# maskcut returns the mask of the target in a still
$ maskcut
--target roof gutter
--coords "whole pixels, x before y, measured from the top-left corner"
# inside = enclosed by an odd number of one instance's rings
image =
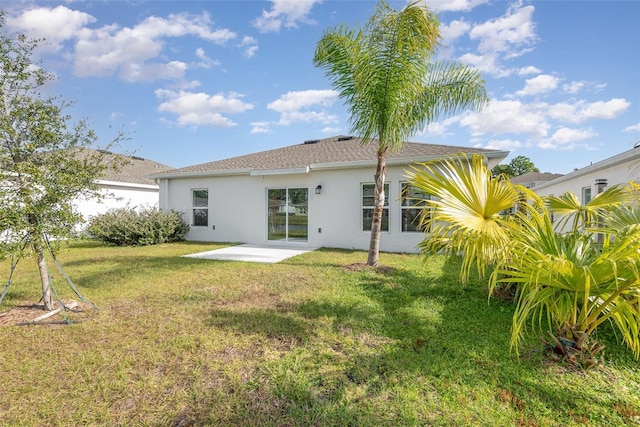
[[[297,168],[273,169],[249,169],[251,168],[222,170],[169,173],[162,173],[144,176],[149,179],[176,179],[218,176],[248,175],[253,176],[287,175],[290,174],[306,174],[313,170],[324,170],[347,169],[373,167],[377,165],[377,160],[359,160],[355,161],[330,162],[326,163],[315,163],[305,166]],[[435,160],[440,160],[449,156],[437,155],[427,156],[396,158],[387,158],[386,164],[390,166],[403,165],[427,162]],[[510,153],[507,151],[494,151],[486,153],[478,153],[489,159],[498,159],[498,161],[503,159]],[[463,154],[464,150],[459,153]]]
[[[310,170],[310,166],[304,166],[306,167],[296,168],[279,169],[261,170],[251,170],[249,174],[252,176],[260,176],[275,175],[298,174],[307,174]]]
[[[197,177],[218,176],[245,175],[249,175],[253,169],[245,168],[243,169],[215,170],[216,171],[195,171],[189,172],[167,173],[163,173],[147,175],[145,177],[149,179],[159,179],[182,178],[193,178]]]
[[[115,187],[132,188],[145,189],[154,190],[158,190],[158,185],[154,185],[129,182],[110,181],[106,180],[96,180],[96,183],[101,186]]]

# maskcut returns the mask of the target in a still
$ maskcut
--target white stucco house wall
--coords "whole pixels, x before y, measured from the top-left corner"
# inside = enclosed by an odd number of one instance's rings
[[[307,141],[291,146],[154,174],[148,177],[158,181],[160,189],[160,208],[180,211],[191,227],[186,236],[188,240],[356,249],[368,250],[370,234],[370,220],[372,211],[377,140],[364,145],[359,138],[337,136],[331,138]],[[414,218],[416,211],[401,195],[407,181],[406,174],[411,164],[445,158],[460,153],[479,153],[486,157],[490,169],[509,154],[504,151],[407,142],[402,149],[387,156],[387,196],[380,247],[383,252],[416,252],[416,246],[424,237],[423,233],[415,230]]]
[[[558,196],[567,192],[572,192],[577,196],[581,203],[585,203],[609,186],[618,185],[627,185],[630,181],[640,182],[640,144],[636,144],[635,148],[595,163],[544,183],[536,185],[532,189],[541,196],[552,195]]]
[[[150,207],[158,207],[159,201],[159,186],[153,179],[149,179],[146,175],[172,170],[169,166],[135,156],[124,156],[125,164],[116,171],[108,170],[97,181],[103,195],[102,199],[88,198],[79,198],[75,203],[78,212],[82,214],[85,224],[93,216],[101,214],[111,209],[129,207],[133,208]]]

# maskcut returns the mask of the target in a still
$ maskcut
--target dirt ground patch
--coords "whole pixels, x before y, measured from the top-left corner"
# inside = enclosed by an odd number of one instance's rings
[[[7,326],[13,326],[31,322],[43,315],[47,314],[43,304],[32,304],[26,303],[0,313],[0,327]],[[78,314],[90,309],[90,305],[85,303],[75,301],[64,301],[65,306],[71,306],[74,302],[78,305],[71,310],[67,310],[64,314],[60,312],[33,324],[52,325],[66,323],[65,314],[67,318],[72,314],[76,322]]]

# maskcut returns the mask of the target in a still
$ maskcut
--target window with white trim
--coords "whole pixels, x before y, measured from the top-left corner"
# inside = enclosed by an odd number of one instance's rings
[[[208,189],[192,189],[192,226],[208,226]]]
[[[362,209],[362,231],[371,231],[373,219],[375,192],[375,184],[367,183],[361,185],[362,193],[361,201]],[[381,231],[389,231],[389,184],[385,182],[384,187],[385,198],[382,215],[381,227]]]
[[[424,232],[419,227],[421,215],[424,209],[429,209],[429,208],[425,201],[431,199],[431,196],[421,191],[407,182],[401,182],[401,232]]]

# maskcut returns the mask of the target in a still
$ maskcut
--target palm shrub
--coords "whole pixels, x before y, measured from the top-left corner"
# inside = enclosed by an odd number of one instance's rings
[[[634,196],[635,187],[611,187],[582,206],[571,192],[555,197],[541,197],[526,188],[511,184],[509,180],[492,178],[481,156],[475,155],[470,158],[463,155],[447,161],[421,164],[410,172],[411,185],[436,197],[427,202],[430,213],[423,215],[423,226],[430,230],[420,246],[423,254],[446,253],[463,257],[462,280],[466,280],[471,268],[475,266],[481,275],[488,273],[490,295],[501,286],[516,286],[516,295],[510,347],[517,352],[527,329],[541,334],[554,354],[567,361],[587,367],[597,364],[596,356],[603,348],[594,337],[594,333],[604,322],[611,322],[637,360],[640,356],[640,220],[640,209]],[[559,221],[552,222],[552,214],[559,217]]]
[[[164,211],[157,208],[145,208],[137,210],[130,208],[120,208],[110,210],[103,214],[92,217],[86,231],[92,236],[105,242],[123,246],[137,246],[157,244],[182,240],[189,229],[188,225],[184,222],[180,213],[175,211]]]

